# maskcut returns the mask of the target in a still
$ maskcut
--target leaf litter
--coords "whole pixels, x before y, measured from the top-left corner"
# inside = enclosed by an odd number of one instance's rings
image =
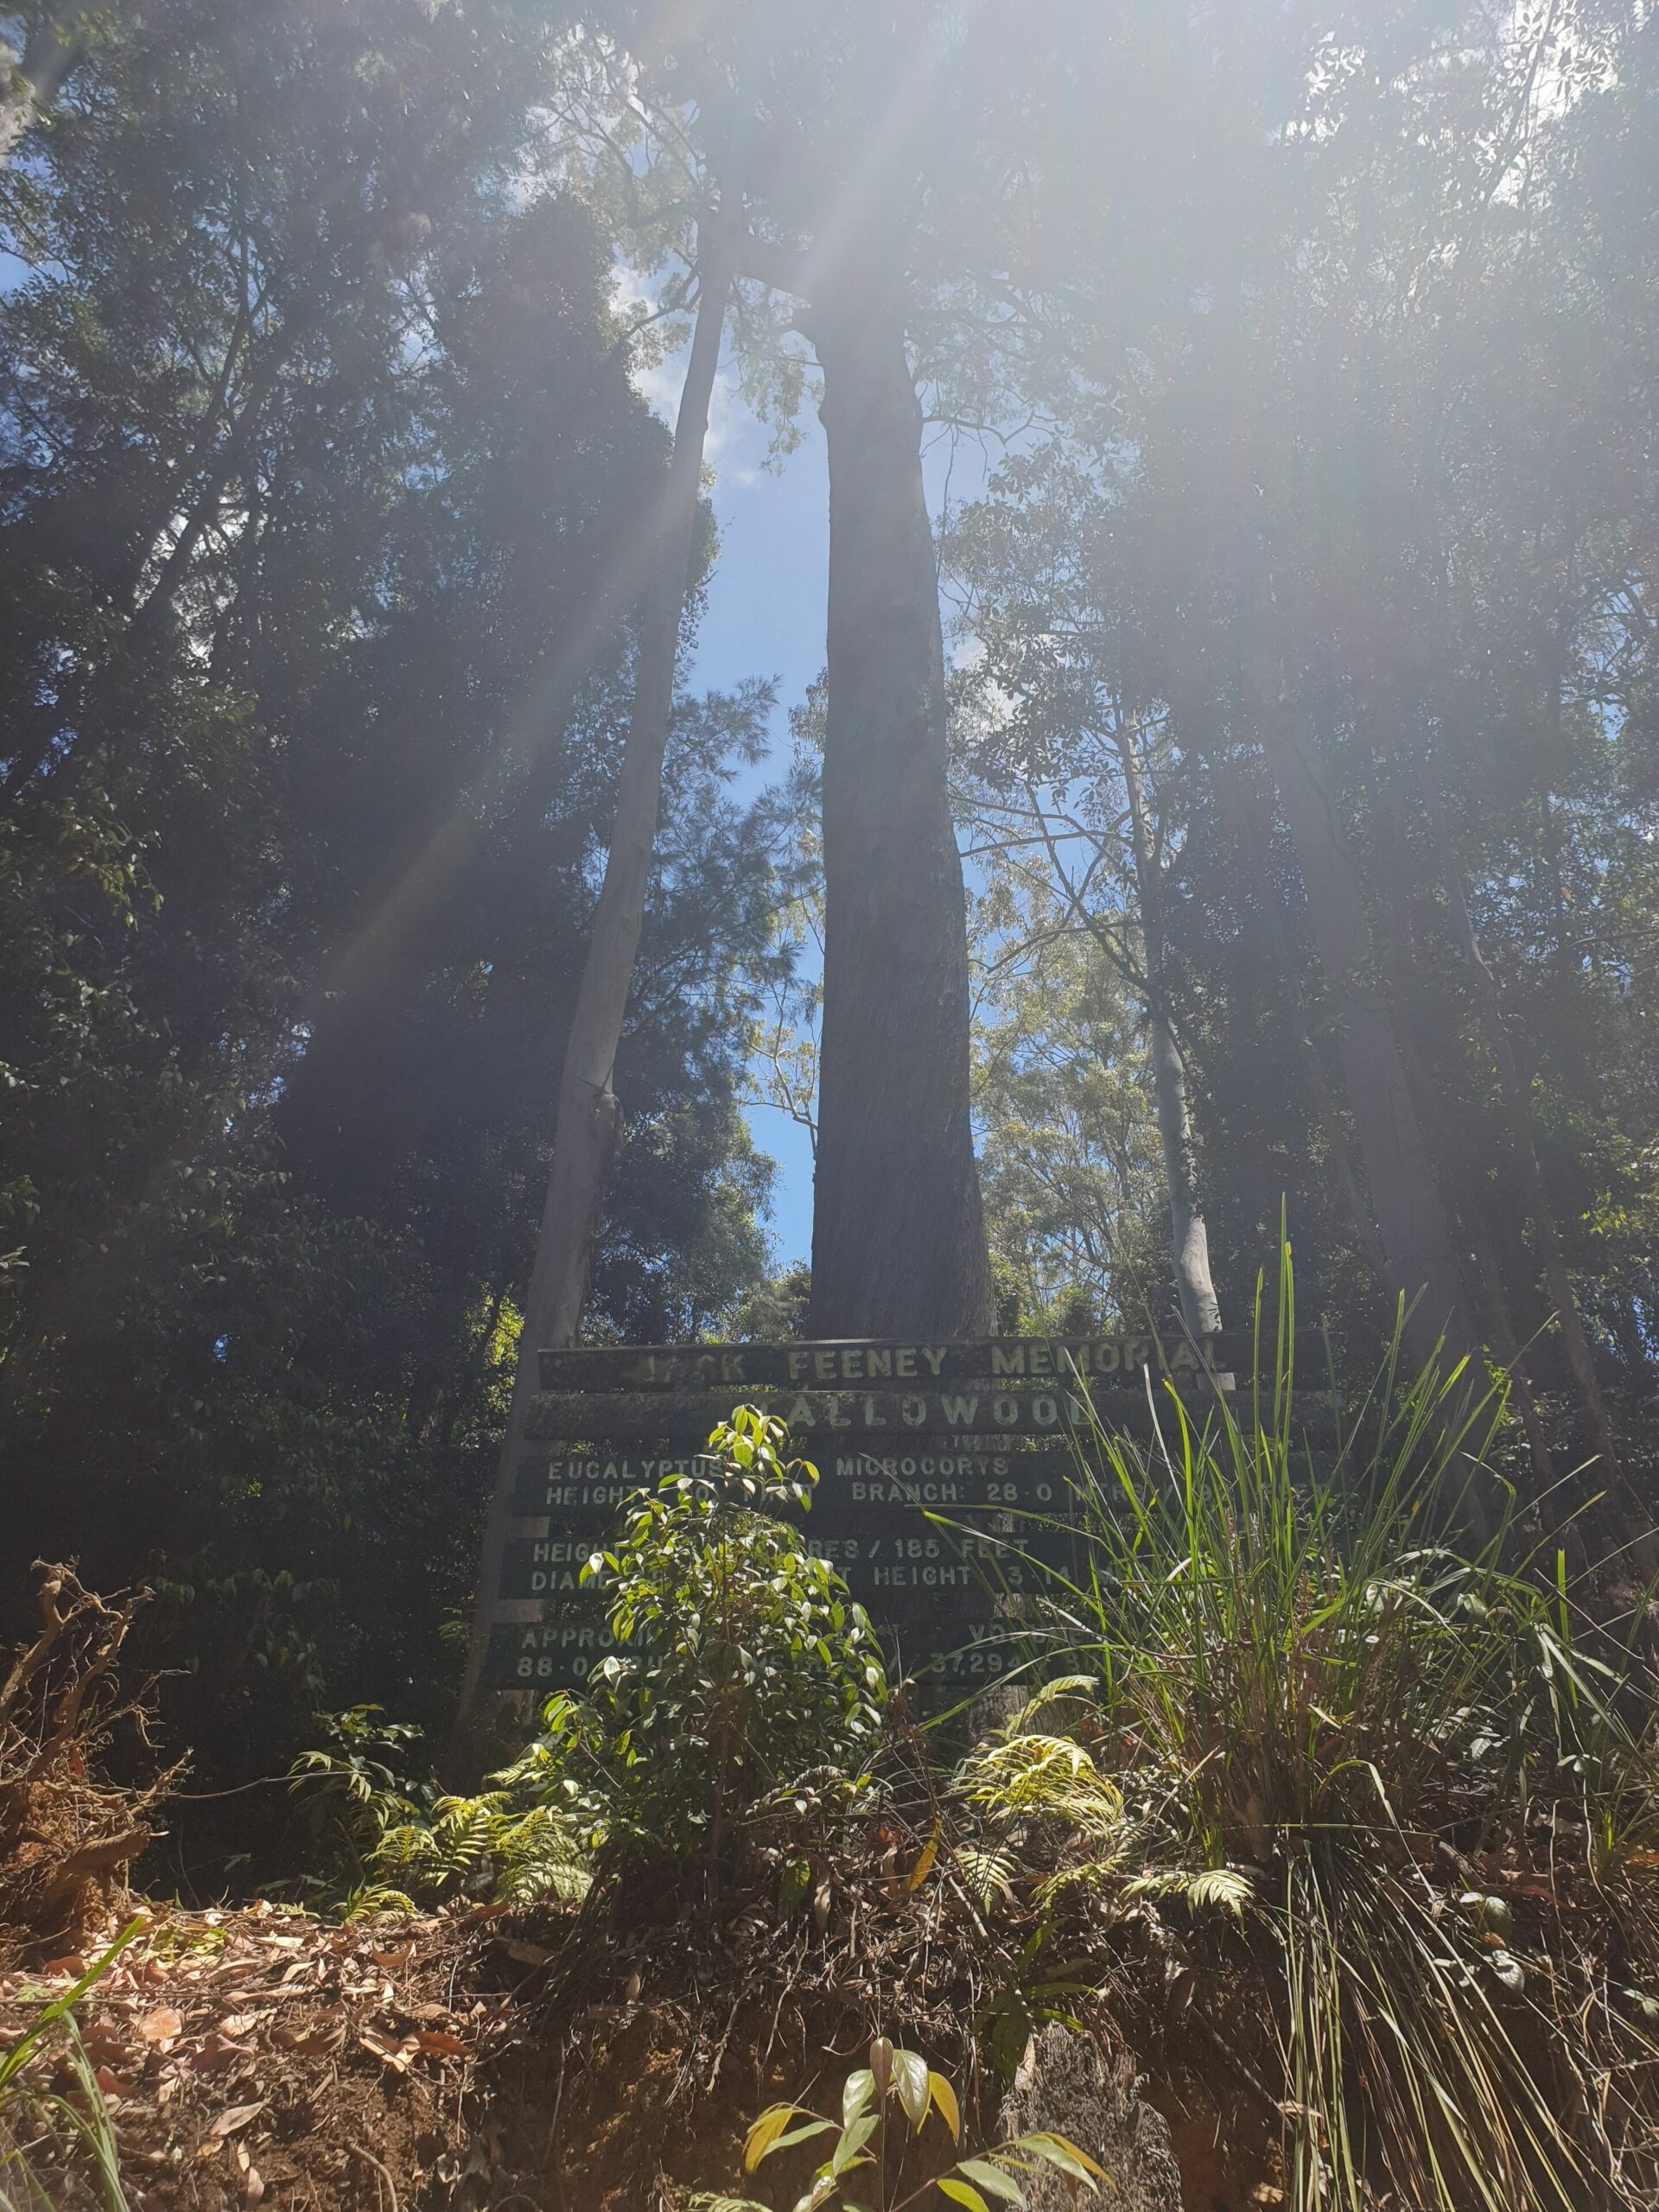
[[[263,1902],[244,1911],[149,1908],[147,1923],[90,1990],[78,2009],[82,2042],[109,2109],[131,2212],[226,2212],[266,2202],[341,2212],[372,2201],[373,2164],[397,2189],[400,2205],[465,2202],[450,2187],[477,2164],[467,2113],[477,2065],[496,2032],[506,1998],[475,1988],[466,1967],[477,1916],[467,1907],[338,1927]],[[33,2021],[105,1947],[94,1938],[81,1954],[0,1974],[0,2053],[22,2038]],[[55,2212],[90,2212],[99,2203],[92,2177],[73,2160],[41,2175]],[[40,2091],[68,2090],[70,2079],[56,2051],[24,2069]]]

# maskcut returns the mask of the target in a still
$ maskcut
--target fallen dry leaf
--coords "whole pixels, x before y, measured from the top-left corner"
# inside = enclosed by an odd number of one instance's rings
[[[463,2040],[451,2033],[429,2029],[420,2032],[415,2039],[421,2052],[428,2054],[465,2056],[468,2047]]]
[[[181,2015],[171,2006],[159,2006],[143,2015],[136,2022],[137,2032],[144,2042],[165,2051],[181,2033],[184,2028]]]
[[[300,2054],[323,2053],[337,2050],[343,2046],[347,2033],[343,2012],[336,2010],[302,2027],[278,2025],[273,2031],[273,2040],[282,2050]]]
[[[200,2046],[190,2055],[192,2064],[199,2070],[212,2072],[224,2070],[241,2060],[255,2056],[252,2046],[234,2042],[215,2031],[208,2035]]]
[[[410,2060],[420,2049],[419,2038],[412,2035],[398,2039],[394,2039],[372,2028],[359,2030],[358,2040],[361,2045],[400,2072],[406,2071]]]
[[[265,2184],[257,2168],[250,2164],[245,2176],[243,2191],[245,2202],[250,2205],[257,2204],[263,2200],[265,2193]]]
[[[234,2038],[246,2036],[258,2023],[258,2015],[245,2012],[226,2014],[217,2024],[217,2032],[224,2037]]]
[[[211,2138],[222,2139],[236,2133],[249,2124],[267,2105],[269,2099],[262,2099],[256,2101],[228,2107],[219,2114],[210,2125],[208,2133]]]

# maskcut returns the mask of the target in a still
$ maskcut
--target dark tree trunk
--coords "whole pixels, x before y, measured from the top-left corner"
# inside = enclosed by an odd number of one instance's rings
[[[1380,1284],[1389,1280],[1388,1262],[1362,1187],[1353,1146],[1313,1033],[1302,984],[1301,966],[1290,942],[1270,861],[1268,824],[1255,789],[1246,789],[1241,779],[1237,810],[1243,853],[1248,859],[1263,930],[1291,1014],[1290,1029],[1310,1115],[1324,1138],[1327,1164],[1335,1175],[1360,1253]]]
[[[1599,1461],[1597,1478],[1608,1483],[1633,1529],[1643,1526],[1642,1503],[1626,1484],[1612,1423],[1570,1275],[1560,1230],[1536,1148],[1527,1084],[1517,1061],[1495,976],[1479,943],[1445,816],[1444,800],[1436,766],[1429,762],[1422,778],[1451,929],[1471,984],[1481,1028],[1497,1070],[1498,1119],[1529,1214],[1551,1306],[1561,1336],[1589,1435]]]
[[[947,733],[937,569],[920,463],[921,414],[908,363],[899,298],[875,285],[802,315],[823,367],[830,506],[827,716],[823,780],[826,934],[810,1331],[815,1336],[970,1336],[990,1330],[994,1303],[969,1116],[969,1043],[964,891],[946,783]]]
[[[1414,1357],[1426,1361],[1440,1337],[1452,1360],[1478,1349],[1461,1268],[1414,1099],[1364,908],[1360,880],[1311,744],[1289,702],[1264,695],[1257,698],[1259,736],[1295,852],[1306,897],[1310,928],[1332,1006],[1345,1084],[1390,1288],[1403,1295],[1410,1309],[1406,1336]]]

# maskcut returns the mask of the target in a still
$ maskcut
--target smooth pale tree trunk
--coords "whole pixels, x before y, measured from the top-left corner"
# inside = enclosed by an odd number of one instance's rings
[[[1290,703],[1262,686],[1256,698],[1258,734],[1299,863],[1313,938],[1332,1005],[1344,1077],[1390,1286],[1408,1304],[1407,1343],[1416,1360],[1426,1363],[1443,1338],[1445,1355],[1454,1361],[1478,1349],[1460,1266],[1414,1100],[1366,915],[1358,871],[1339,824],[1310,741]]]
[[[508,1421],[485,1535],[470,1644],[451,1753],[462,1754],[496,1610],[498,1586],[511,1523],[511,1492],[538,1383],[537,1353],[575,1341],[586,1294],[592,1245],[620,1125],[620,1108],[611,1083],[640,936],[660,807],[663,765],[672,707],[676,657],[691,561],[709,415],[731,279],[723,238],[714,224],[703,230],[702,289],[676,429],[658,561],[642,611],[632,715],[622,763],[612,838],[560,1080],[549,1183],[526,1303]]]
[[[1205,1220],[1197,1198],[1185,1064],[1170,1019],[1166,986],[1160,885],[1148,826],[1145,787],[1135,731],[1132,724],[1115,731],[1128,803],[1133,855],[1141,912],[1154,1097],[1166,1178],[1171,1227],[1173,1264],[1184,1325],[1194,1337],[1217,1332],[1223,1325],[1211,1269]]]
[[[963,879],[948,797],[946,709],[937,566],[921,471],[921,413],[906,354],[902,299],[874,278],[801,314],[823,369],[830,512],[827,708],[823,780],[825,948],[810,1333],[817,1337],[972,1337],[991,1329],[995,1306],[970,1122],[969,987]]]

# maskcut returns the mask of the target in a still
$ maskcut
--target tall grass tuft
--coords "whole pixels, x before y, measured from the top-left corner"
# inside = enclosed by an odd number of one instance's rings
[[[43,2003],[21,2037],[0,2055],[0,2212],[53,2212],[65,2202],[57,2189],[77,2151],[89,2164],[97,2196],[107,2212],[128,2212],[129,2200],[122,2185],[118,2148],[107,2106],[79,2032],[75,2009],[143,1925],[134,1919],[101,1956],[61,1996]],[[73,2095],[40,2079],[55,2063],[73,2087]]]
[[[1094,1683],[1094,1757],[1125,1802],[1116,1838],[1081,1840],[1049,1889],[1093,1888],[1123,1910],[1177,1911],[1215,1925],[1217,1944],[1265,1984],[1282,2079],[1287,2202],[1298,2212],[1391,2205],[1495,2212],[1657,2202],[1659,1802],[1653,1676],[1630,1646],[1581,1618],[1560,1552],[1520,1535],[1508,1491],[1491,1469],[1503,1399],[1459,1370],[1408,1376],[1395,1346],[1372,1389],[1322,1455],[1300,1439],[1294,1363],[1294,1286],[1287,1255],[1274,1312],[1257,1300],[1260,1382],[1198,1411],[1167,1393],[1150,1444],[1094,1427],[1079,1442],[1080,1569],[1047,1582],[1040,1627],[1054,1669]]]

